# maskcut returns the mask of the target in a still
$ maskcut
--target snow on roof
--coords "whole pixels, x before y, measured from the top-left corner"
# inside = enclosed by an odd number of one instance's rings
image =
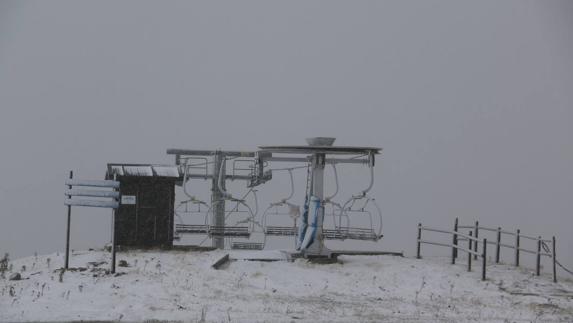
[[[179,168],[173,165],[161,165],[139,164],[108,164],[108,177],[116,174],[120,176],[138,176],[151,177],[155,176],[160,177],[172,177],[176,178],[180,177]]]
[[[125,174],[125,176],[153,176],[153,170],[151,166],[123,166]]]
[[[110,165],[110,174],[116,174],[122,176],[124,175],[123,167],[120,165]]]
[[[156,175],[156,176],[167,177],[179,177],[179,171],[178,167],[174,166],[153,166],[153,170],[155,171]]]

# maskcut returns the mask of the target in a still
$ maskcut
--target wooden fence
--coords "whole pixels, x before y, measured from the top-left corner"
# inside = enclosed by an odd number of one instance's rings
[[[418,224],[417,241],[417,259],[421,258],[421,245],[425,244],[451,248],[451,263],[455,264],[459,251],[467,253],[467,265],[468,271],[471,271],[472,259],[476,260],[481,257],[482,263],[482,280],[486,280],[487,254],[487,245],[494,245],[496,253],[495,256],[495,263],[499,263],[501,258],[501,248],[513,249],[514,261],[514,266],[519,266],[522,252],[536,255],[536,275],[539,276],[541,271],[541,259],[543,255],[552,259],[553,269],[553,281],[557,283],[556,266],[556,240],[554,236],[550,239],[544,239],[540,236],[536,237],[529,235],[522,234],[519,229],[514,232],[504,230],[500,227],[496,228],[491,228],[480,226],[477,220],[474,225],[459,225],[457,217],[452,230],[447,230],[432,228]],[[451,235],[451,243],[447,243],[424,240],[422,236],[423,231],[433,232]],[[526,239],[538,242],[536,250],[531,250],[521,247],[521,239]],[[480,232],[486,232],[495,233],[495,241],[484,238],[480,240]],[[514,236],[514,245],[502,243],[502,235]],[[464,248],[459,241],[467,241],[467,248]],[[463,229],[470,229],[466,235],[459,231]],[[477,251],[481,248],[481,254]]]

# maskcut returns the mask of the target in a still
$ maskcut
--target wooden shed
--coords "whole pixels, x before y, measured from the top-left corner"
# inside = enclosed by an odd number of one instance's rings
[[[112,179],[115,173],[120,184],[120,192],[121,196],[120,205],[116,211],[115,222],[115,245],[146,248],[153,247],[169,247],[173,245],[174,206],[175,198],[175,184],[180,178],[178,166],[168,165],[128,164],[108,164],[106,178]]]

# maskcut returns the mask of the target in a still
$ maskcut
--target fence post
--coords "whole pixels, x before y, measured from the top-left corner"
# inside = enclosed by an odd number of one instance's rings
[[[112,220],[111,218],[112,224],[112,231],[111,233],[112,237],[111,250],[112,254],[111,269],[111,273],[114,274],[116,270],[116,254],[115,233],[115,209],[112,209]],[[117,174],[114,174],[113,180],[116,181],[117,179]],[[116,191],[115,187],[113,190]]]
[[[64,268],[67,270],[69,267],[69,257],[70,237],[71,213],[71,205],[67,205],[67,219],[66,240],[65,259],[65,263]],[[73,179],[73,171],[69,171],[69,179]],[[68,189],[72,190],[72,186],[68,185]],[[71,195],[67,197],[71,200]]]
[[[500,253],[501,235],[501,227],[498,227],[497,234],[496,254],[496,263],[499,263],[500,261]]]
[[[540,276],[541,257],[541,246],[542,240],[541,236],[538,237],[537,250],[536,269],[536,275],[539,276]]]
[[[471,272],[471,267],[472,253],[471,255],[472,247],[472,231],[469,231],[468,248],[468,272]]]
[[[556,239],[554,235],[552,238],[552,252],[553,270],[553,279],[554,283],[557,283],[556,266]]]
[[[458,219],[457,217],[455,218],[454,229],[453,244],[457,246],[458,242],[458,238],[457,234],[458,228]],[[458,250],[457,248],[453,248],[453,257],[454,259],[452,263],[453,265],[455,262],[455,258],[459,257],[458,256]]]
[[[452,254],[451,263],[454,264],[455,264],[455,260],[457,256],[457,230],[456,232],[457,224],[457,218],[456,218],[454,226],[453,240],[452,245],[453,243],[452,250]]]
[[[483,240],[483,244],[482,261],[482,280],[486,281],[486,268],[487,250],[487,240],[485,237]]]
[[[520,243],[520,231],[521,230],[517,229],[516,234],[515,253],[515,266],[518,267],[520,262],[520,249],[519,251]]]
[[[418,225],[417,242],[417,254],[416,258],[419,259],[421,258],[421,239],[422,225],[420,222]]]
[[[475,234],[475,238],[478,239],[479,229],[479,223],[477,220],[475,223],[475,231],[474,229]],[[475,241],[474,242],[474,250],[476,253],[474,255],[474,260],[477,260],[478,242],[478,240],[477,240]]]

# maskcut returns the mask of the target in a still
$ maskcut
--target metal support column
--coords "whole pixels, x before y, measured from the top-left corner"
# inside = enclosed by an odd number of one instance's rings
[[[326,256],[330,257],[330,253],[324,244],[323,233],[324,211],[324,206],[322,205],[324,196],[324,178],[325,158],[325,154],[321,153],[317,153],[312,156],[311,170],[312,182],[312,195],[321,201],[321,205],[318,211],[317,226],[316,239],[307,249],[306,253],[315,256]]]
[[[219,189],[218,183],[220,172],[223,172],[222,176],[225,176],[225,157],[221,151],[217,151],[214,156],[212,184],[211,191],[211,200],[213,216],[211,222],[213,226],[222,227],[225,225],[225,201],[223,198],[222,193]],[[224,241],[224,236],[212,237],[212,246],[223,250],[225,246]],[[221,185],[224,190],[225,188],[225,181],[222,181]]]
[[[318,224],[317,236],[319,240],[322,240],[322,229],[324,218],[324,207],[322,207],[322,203],[324,196],[324,178],[325,158],[325,154],[316,154],[313,159],[312,171],[313,181],[313,188],[312,192],[314,196],[320,199],[321,203],[321,207],[319,211]]]

